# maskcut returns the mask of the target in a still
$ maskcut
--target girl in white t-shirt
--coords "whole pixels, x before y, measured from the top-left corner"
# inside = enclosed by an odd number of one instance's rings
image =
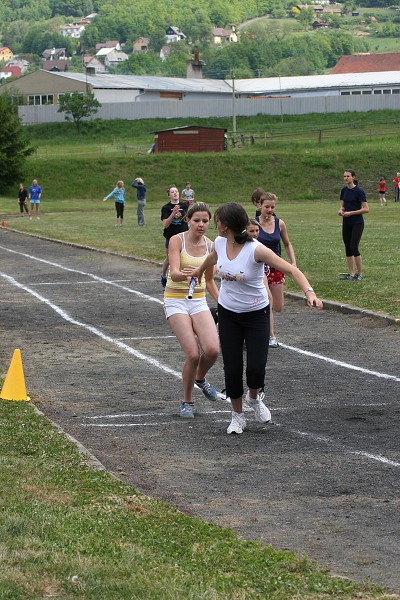
[[[214,265],[217,265],[217,273],[221,278],[218,303],[219,334],[224,366],[226,394],[230,398],[232,406],[232,419],[226,433],[242,433],[246,425],[242,407],[244,389],[243,382],[243,350],[246,343],[246,381],[248,388],[245,400],[253,410],[257,421],[265,423],[271,420],[271,413],[262,401],[263,397],[259,390],[263,390],[265,383],[265,372],[269,342],[269,303],[268,296],[264,283],[264,263],[268,264],[290,276],[304,292],[309,307],[323,308],[322,301],[318,299],[304,274],[300,270],[278,256],[271,250],[249,236],[247,230],[249,219],[243,207],[237,203],[231,202],[220,205],[213,216],[219,233],[214,242],[214,248],[199,268],[191,273],[200,281],[204,272]]]

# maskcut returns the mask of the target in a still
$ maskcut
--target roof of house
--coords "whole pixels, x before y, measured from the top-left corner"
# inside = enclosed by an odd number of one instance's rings
[[[9,77],[16,78],[21,76],[22,72],[21,68],[17,66],[7,66],[0,70],[4,73],[10,73]]]
[[[222,37],[231,35],[233,32],[233,30],[231,29],[226,29],[218,27],[216,27],[212,29],[212,34],[215,36],[220,36]]]
[[[112,49],[117,47],[118,45],[119,47],[119,41],[117,40],[109,40],[109,41],[98,43],[96,43],[95,49],[98,50],[103,48],[107,48]]]
[[[63,48],[59,48],[45,49],[42,53],[42,57],[46,59],[53,55],[57,55],[61,53],[66,53],[66,49],[65,47]]]
[[[167,27],[167,30],[171,30],[176,35],[186,38],[186,35],[182,32],[180,28],[175,26],[171,26]]]
[[[387,71],[393,71],[400,70],[400,53],[384,53],[382,54],[370,54],[348,55],[342,56],[338,62],[331,71],[332,74],[353,73],[361,73]]]
[[[227,131],[227,129],[222,127],[205,126],[195,125],[189,125],[185,126],[181,126],[169,128],[168,129],[158,130],[151,133],[160,133],[172,131],[180,130],[193,129],[191,128],[198,129],[210,129]]]
[[[68,61],[64,60],[43,60],[42,63],[42,69],[48,71],[52,71],[52,70],[65,72],[68,68]]]

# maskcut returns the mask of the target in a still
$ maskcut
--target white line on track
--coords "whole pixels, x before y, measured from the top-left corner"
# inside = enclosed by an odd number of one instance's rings
[[[121,285],[110,280],[108,280],[87,272],[71,268],[43,259],[36,257],[32,257],[31,255],[17,251],[9,249],[3,246],[0,246],[0,249],[4,250],[8,252],[22,256],[29,259],[33,260],[70,272],[75,273],[89,277],[95,280],[95,281],[113,286],[138,296],[138,297],[163,305],[163,301],[143,293]]]
[[[400,462],[394,461],[382,455],[354,449],[338,443],[327,436],[322,436],[298,430],[288,429],[288,432],[295,435],[309,440],[316,443],[323,443],[343,453],[361,457],[372,461],[381,463],[388,466],[399,468]],[[171,420],[166,422],[121,423],[80,423],[83,428],[118,428],[141,427],[154,427],[162,425],[171,425]],[[230,411],[204,411],[200,414],[213,414],[230,413]],[[171,417],[176,417],[173,422],[175,424],[185,422],[176,415],[168,415]],[[271,426],[282,427],[286,427],[278,422],[273,422]],[[152,416],[163,416],[160,413]],[[227,422],[219,420],[215,422]],[[123,414],[118,416],[128,416]],[[164,416],[167,416],[164,412]],[[150,416],[146,414],[145,416]]]
[[[74,282],[35,282],[35,286],[57,286],[86,285],[91,285],[95,284],[104,283],[103,281],[76,281]],[[123,279],[121,280],[108,280],[108,283],[125,283],[133,281],[129,279]]]
[[[400,382],[400,377],[379,372],[360,367],[341,361],[334,359],[318,354],[285,344],[280,342],[280,346],[285,349],[307,356],[328,362],[337,366],[343,367],[352,370],[358,371],[362,373],[389,380]]]
[[[138,341],[145,340],[155,339],[159,340],[172,338],[176,338],[176,336],[174,335],[166,335],[164,336],[153,336],[133,337],[122,337],[117,339],[122,340],[134,340]]]
[[[301,431],[297,430],[289,430],[293,433],[299,436],[308,438],[312,441],[318,442],[322,442],[326,444],[334,447],[344,452],[365,458],[385,464],[389,466],[400,467],[400,463],[387,458],[381,455],[376,455],[368,452],[355,450],[351,447],[347,447],[338,443],[326,436],[320,436],[306,432]],[[279,424],[275,425],[283,426]]]
[[[44,303],[57,313],[63,319],[72,324],[87,330],[88,331],[106,341],[115,345],[124,350],[128,353],[169,374],[181,379],[181,373],[174,370],[155,359],[149,356],[139,352],[115,338],[105,334],[97,328],[77,320],[72,317],[62,309],[44,297],[27,286],[19,283],[12,277],[4,273],[0,272],[0,276],[4,278],[10,283],[20,289],[25,291]]]

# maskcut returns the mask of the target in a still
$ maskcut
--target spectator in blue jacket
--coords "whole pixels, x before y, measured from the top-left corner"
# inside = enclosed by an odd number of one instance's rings
[[[125,199],[125,193],[124,182],[121,180],[117,182],[115,189],[111,193],[102,199],[105,203],[109,198],[114,197],[115,202],[116,214],[116,226],[123,226],[123,218]]]
[[[145,226],[144,212],[144,208],[146,204],[146,187],[142,178],[138,177],[132,182],[132,187],[136,188],[137,192],[137,217],[139,226]]]

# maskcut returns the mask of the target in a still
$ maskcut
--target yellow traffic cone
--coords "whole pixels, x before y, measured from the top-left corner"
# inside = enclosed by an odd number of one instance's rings
[[[26,391],[25,380],[23,370],[20,350],[16,349],[14,352],[4,383],[0,395],[0,399],[15,401],[29,401]]]

